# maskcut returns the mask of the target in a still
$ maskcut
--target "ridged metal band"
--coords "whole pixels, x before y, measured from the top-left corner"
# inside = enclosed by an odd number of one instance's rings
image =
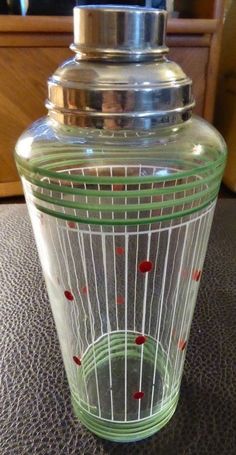
[[[168,125],[182,122],[190,117],[194,103],[191,97],[191,80],[188,84],[173,86],[171,92],[169,87],[163,88],[158,87],[150,89],[142,89],[138,90],[130,89],[117,90],[91,89],[90,90],[77,87],[76,90],[72,87],[64,87],[52,79],[48,81],[49,95],[49,100],[57,100],[56,104],[51,101],[47,101],[46,105],[50,112],[52,117],[62,123],[69,125],[104,128],[111,126],[115,127],[140,128],[149,128],[158,125]]]
[[[87,128],[92,128],[116,130],[119,129],[138,130],[142,129],[145,130],[155,128],[158,126],[168,126],[182,123],[190,119],[193,111],[178,112],[174,111],[168,113],[166,112],[162,115],[157,115],[153,112],[151,117],[150,113],[139,117],[133,117],[127,113],[126,116],[117,116],[111,114],[92,116],[88,116],[84,113],[74,113],[55,110],[51,109],[50,112],[50,117],[60,123],[69,126],[75,126]],[[52,108],[47,104],[48,109]]]

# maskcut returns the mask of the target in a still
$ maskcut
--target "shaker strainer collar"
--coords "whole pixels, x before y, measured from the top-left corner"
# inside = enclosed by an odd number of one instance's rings
[[[71,47],[76,53],[75,57],[62,64],[48,81],[48,99],[46,103],[50,116],[61,124],[92,128],[117,130],[122,129],[136,130],[141,129],[147,130],[162,126],[176,125],[184,122],[190,118],[194,104],[192,93],[192,82],[177,64],[168,60],[165,55],[168,50],[165,43],[167,15],[166,11],[152,9],[128,7],[88,7],[74,7],[74,43]]]

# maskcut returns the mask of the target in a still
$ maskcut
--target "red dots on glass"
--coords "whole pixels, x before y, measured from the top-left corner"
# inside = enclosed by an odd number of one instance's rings
[[[88,291],[88,290],[87,286],[83,286],[81,289],[81,293],[85,295],[87,295]]]
[[[151,271],[153,267],[153,265],[151,261],[142,261],[139,265],[139,271],[142,273],[146,273]]]
[[[199,281],[201,277],[201,272],[202,274],[201,270],[194,270],[192,274],[192,279],[197,282]]]
[[[73,295],[69,290],[65,290],[64,293],[65,296],[67,300],[72,301],[74,300],[74,296]]]
[[[77,364],[75,365],[81,366],[81,361],[79,357],[77,356],[73,356],[73,361]]]
[[[120,305],[124,304],[125,302],[125,300],[123,296],[117,296],[116,301],[117,304]]]
[[[137,391],[133,393],[133,398],[137,400],[142,399],[144,396],[144,392],[142,391]]]
[[[137,345],[141,345],[145,343],[147,338],[145,336],[141,335],[139,336],[137,336],[135,340],[135,342]]]
[[[125,187],[125,185],[119,184],[113,184],[112,186],[112,190],[115,191],[123,191]]]
[[[182,351],[184,351],[186,347],[187,343],[187,340],[181,339],[178,341],[178,348]]]
[[[116,255],[120,256],[124,254],[124,250],[125,251],[123,247],[116,247],[115,249]]]
[[[67,224],[68,227],[72,229],[75,229],[76,227],[76,223],[72,221],[68,221]]]

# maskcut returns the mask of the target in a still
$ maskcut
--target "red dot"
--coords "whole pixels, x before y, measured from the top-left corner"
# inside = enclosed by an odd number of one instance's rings
[[[201,271],[199,270],[194,270],[192,274],[192,278],[193,280],[198,282],[200,279],[201,275]]]
[[[113,191],[123,191],[125,187],[124,185],[120,184],[114,184],[112,187]]]
[[[181,339],[180,339],[178,343],[178,347],[181,351],[185,351],[183,350],[185,349],[187,344],[187,340]]]
[[[117,296],[116,303],[119,304],[124,304],[125,300],[123,296]]]
[[[73,294],[69,291],[67,289],[64,293],[64,294],[66,298],[66,299],[71,301],[74,300]]]
[[[115,251],[117,255],[123,255],[125,250],[124,249],[123,247],[116,247]]]
[[[75,356],[73,356],[73,361],[79,366],[81,366],[81,361],[79,357]]]
[[[68,221],[67,224],[69,228],[72,228],[70,229],[76,228],[76,223],[72,221]]]
[[[85,286],[81,288],[81,292],[86,295],[88,292],[88,288]]]
[[[145,343],[146,339],[146,337],[141,335],[142,336],[137,336],[135,340],[135,342],[137,345],[141,345]]]
[[[137,391],[133,393],[133,398],[136,399],[142,399],[144,396],[144,392],[142,391]]]
[[[151,261],[144,261],[139,264],[139,269],[141,273],[146,273],[151,271],[153,267],[153,265]]]

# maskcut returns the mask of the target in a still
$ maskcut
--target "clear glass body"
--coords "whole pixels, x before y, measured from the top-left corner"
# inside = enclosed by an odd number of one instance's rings
[[[109,123],[109,130],[94,130],[60,126],[48,117],[38,121],[20,137],[16,147],[16,161],[21,176],[57,330],[75,412],[82,422],[97,435],[111,440],[130,441],[147,437],[162,427],[174,413],[177,403],[190,329],[218,191],[225,163],[226,151],[224,141],[215,129],[199,118],[193,118],[183,125],[151,131],[115,131]]]

